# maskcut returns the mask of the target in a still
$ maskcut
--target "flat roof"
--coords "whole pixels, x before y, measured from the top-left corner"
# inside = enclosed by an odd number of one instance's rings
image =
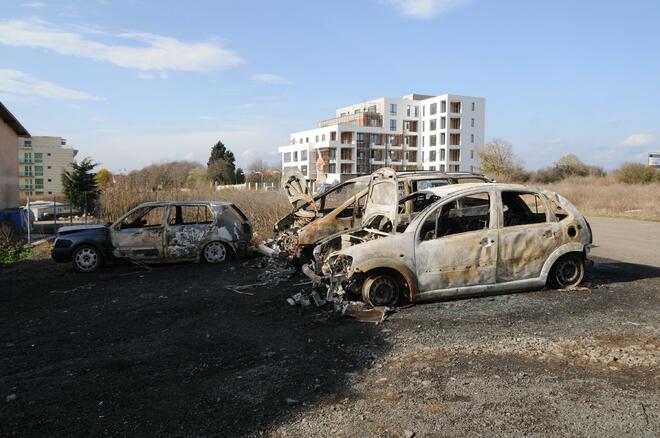
[[[29,132],[25,129],[12,113],[0,102],[0,117],[6,124],[12,128],[17,135],[22,137],[26,136],[30,136]]]

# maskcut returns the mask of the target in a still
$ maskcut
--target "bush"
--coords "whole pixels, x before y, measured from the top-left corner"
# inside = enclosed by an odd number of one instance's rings
[[[655,182],[660,182],[660,171],[652,167],[639,163],[624,163],[619,169],[614,172],[614,177],[617,182],[621,182],[627,184],[649,184]]]
[[[24,251],[24,246],[21,237],[10,225],[4,224],[0,224],[0,264],[10,263],[19,260],[28,256],[30,251]]]

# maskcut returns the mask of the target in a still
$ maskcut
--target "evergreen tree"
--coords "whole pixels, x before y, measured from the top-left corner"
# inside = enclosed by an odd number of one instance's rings
[[[86,214],[93,212],[93,207],[98,196],[98,189],[95,174],[91,171],[99,164],[92,162],[91,158],[87,157],[79,163],[74,161],[72,164],[72,170],[63,170],[61,177],[64,194],[68,202],[75,208]]]
[[[207,163],[209,178],[217,184],[233,184],[236,178],[235,157],[232,151],[228,150],[222,142],[218,141],[212,148],[210,157]]]

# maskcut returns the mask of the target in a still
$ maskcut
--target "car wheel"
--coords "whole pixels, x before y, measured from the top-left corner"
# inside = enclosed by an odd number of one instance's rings
[[[104,262],[101,252],[95,247],[87,245],[83,245],[76,249],[73,255],[73,266],[76,271],[86,273],[94,272],[102,266]]]
[[[228,251],[226,245],[219,241],[215,241],[210,243],[204,247],[202,258],[204,262],[214,264],[222,263],[226,261],[228,257]]]
[[[578,286],[581,282],[585,273],[585,265],[583,257],[577,254],[566,254],[558,259],[554,265],[553,274],[553,283],[560,288],[569,288]]]
[[[388,274],[372,274],[364,281],[362,288],[362,294],[364,302],[373,306],[388,306],[388,307],[396,305],[400,296],[400,289],[399,284],[395,278]]]

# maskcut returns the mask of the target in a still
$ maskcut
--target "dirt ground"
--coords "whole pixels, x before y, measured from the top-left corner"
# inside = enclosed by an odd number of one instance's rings
[[[155,436],[425,436],[492,435],[660,436],[660,269],[601,260],[591,270],[586,288],[573,291],[549,290],[418,305],[396,311],[381,325],[359,323],[323,309],[290,307],[284,299],[303,288],[304,278],[294,272],[265,277],[262,272],[271,265],[262,259],[249,259],[221,267],[202,265],[156,266],[149,270],[133,266],[109,268],[95,274],[75,274],[68,265],[56,265],[48,260],[26,262],[0,272],[0,435],[5,436]],[[232,285],[264,282],[254,289],[231,289]]]

